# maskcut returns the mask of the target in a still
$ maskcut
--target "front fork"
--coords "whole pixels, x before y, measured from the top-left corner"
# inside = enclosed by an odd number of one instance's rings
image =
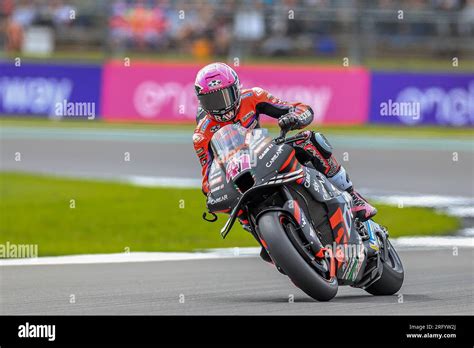
[[[300,229],[305,238],[308,242],[311,249],[315,255],[319,255],[324,248],[316,234],[311,224],[299,204],[292,196],[287,187],[283,186],[282,189],[283,195],[286,201],[283,206],[283,210],[289,213],[289,215],[293,217],[294,221]]]
[[[320,270],[325,272],[329,271],[330,279],[336,276],[336,261],[335,256],[331,249],[325,248],[317,236],[316,233],[297,200],[294,199],[287,187],[282,186],[281,191],[284,201],[283,207],[270,207],[262,211],[253,219],[249,219],[252,227],[252,233],[262,247],[267,249],[265,241],[260,238],[260,234],[258,231],[258,226],[254,223],[258,220],[258,216],[263,213],[269,211],[279,211],[293,220],[296,229],[300,231],[307,243],[304,247],[309,247],[308,254],[306,258],[312,265]],[[327,262],[327,266],[324,266],[321,270],[321,266],[315,263],[315,259]]]
[[[316,259],[327,261],[329,268],[329,274],[331,279],[336,276],[336,262],[335,257],[331,249],[325,248],[316,234],[309,219],[306,216],[303,210],[299,205],[298,201],[293,198],[287,187],[283,186],[282,189],[283,196],[286,200],[283,206],[283,210],[293,217],[294,221],[308,243],[305,247],[309,247],[311,249],[312,253]],[[317,267],[313,260],[311,263]]]

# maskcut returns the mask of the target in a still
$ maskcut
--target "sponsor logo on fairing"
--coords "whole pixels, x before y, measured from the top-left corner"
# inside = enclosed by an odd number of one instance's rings
[[[282,152],[283,154],[283,146],[280,146],[275,154],[271,157],[270,161],[267,162],[266,165],[267,168],[271,167],[281,154]]]
[[[313,187],[314,191],[315,191],[319,193],[320,189],[319,191],[319,186],[317,180],[313,180]]]
[[[317,180],[313,180],[313,189],[317,192],[318,192],[322,193],[323,197],[324,200],[328,200],[331,199],[331,196],[326,189],[325,185],[323,184],[326,182],[323,176],[324,175],[318,174],[317,176]],[[311,186],[311,181],[310,174],[307,170],[306,172],[304,186],[306,188],[310,188]],[[316,182],[319,181],[319,185],[318,182]]]
[[[305,188],[309,188],[311,186],[311,182],[310,175],[307,171],[306,173],[304,185]]]
[[[265,148],[265,149],[258,157],[260,160],[263,159],[264,156],[268,153],[271,148],[273,148],[273,146],[275,145],[271,144],[269,146]],[[257,152],[259,151],[254,151]]]
[[[306,220],[303,214],[301,217],[301,226],[302,228],[306,226]]]
[[[224,184],[222,184],[217,186],[211,187],[210,192],[213,193],[220,190],[224,188]]]
[[[220,176],[221,172],[221,171],[217,169],[217,171],[214,166],[214,165],[214,163],[210,172],[209,179],[213,179],[219,176]]]
[[[209,182],[209,185],[215,185],[222,182],[222,176],[218,176],[218,177],[214,179]]]
[[[226,166],[226,181],[229,182],[232,180],[240,173],[251,168],[251,159],[248,153],[239,153],[232,157],[228,162]]]
[[[211,205],[214,205],[222,202],[228,199],[228,195],[226,193],[225,195],[217,197],[218,198],[212,198],[212,196],[209,200],[209,204]]]

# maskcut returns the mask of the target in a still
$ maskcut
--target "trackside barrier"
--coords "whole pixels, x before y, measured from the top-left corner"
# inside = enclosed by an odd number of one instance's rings
[[[136,64],[125,68],[122,63],[111,62],[104,66],[103,112],[104,118],[109,120],[171,122],[195,122],[197,102],[194,92],[194,79],[200,65],[162,64]],[[367,122],[368,112],[368,101],[369,75],[366,69],[358,68],[349,69],[341,68],[274,67],[246,66],[236,68],[244,87],[261,87],[281,99],[291,101],[299,101],[312,105],[315,112],[315,123],[352,124],[361,124]]]
[[[197,104],[193,84],[195,75],[201,64],[134,63],[127,67],[120,61],[110,61],[103,65],[63,64],[37,64],[23,63],[17,67],[13,61],[0,63],[0,115],[23,115],[96,119],[101,117],[109,121],[134,121],[166,123],[195,123]],[[460,73],[445,73],[371,72],[364,68],[336,68],[297,66],[236,66],[244,88],[259,86],[282,100],[299,101],[309,104],[315,112],[314,124],[362,124],[369,123],[413,126],[418,125],[432,125],[473,127],[474,121],[474,74]],[[262,121],[274,122],[271,118],[262,117]]]
[[[14,62],[0,63],[0,114],[11,115],[20,115],[81,118],[94,119],[98,117],[101,109],[100,100],[100,94],[102,83],[102,67],[97,65],[51,64],[38,64],[22,63],[16,66]]]

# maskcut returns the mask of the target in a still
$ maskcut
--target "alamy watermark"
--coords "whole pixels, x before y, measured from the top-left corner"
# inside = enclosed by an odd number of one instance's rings
[[[57,102],[55,105],[55,110],[54,115],[57,117],[87,117],[87,119],[91,120],[95,119],[96,113],[95,106],[95,102],[70,102],[65,99],[61,102]]]
[[[0,258],[6,259],[13,258],[38,258],[38,244],[14,244],[7,241],[3,244],[0,244]]]
[[[331,244],[327,244],[324,248],[328,250],[331,250],[333,254],[337,261],[341,262],[345,262],[354,259],[360,258],[364,253],[364,246],[361,244],[339,244],[334,242]]]
[[[380,103],[380,115],[383,116],[406,117],[410,117],[415,120],[420,119],[421,110],[421,106],[420,102],[407,102],[409,101],[402,102],[394,101],[390,99],[386,102]]]
[[[53,324],[46,324],[42,325],[38,324],[31,324],[27,321],[24,325],[19,325],[18,330],[18,338],[45,338],[49,341],[55,341],[56,326]]]

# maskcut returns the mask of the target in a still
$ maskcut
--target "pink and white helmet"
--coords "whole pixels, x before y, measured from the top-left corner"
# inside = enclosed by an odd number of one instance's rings
[[[200,105],[212,118],[218,122],[226,122],[230,121],[236,116],[238,107],[240,106],[241,96],[241,87],[237,73],[232,68],[225,64],[220,62],[207,65],[200,70],[197,74],[195,82],[195,89]]]

